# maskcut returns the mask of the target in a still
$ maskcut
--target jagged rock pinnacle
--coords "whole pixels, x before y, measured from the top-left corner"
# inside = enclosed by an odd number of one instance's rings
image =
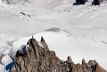
[[[36,39],[33,38],[33,35],[32,37],[29,41],[28,39],[28,43],[27,44],[29,45],[26,50],[28,50],[26,54],[27,55],[21,55],[20,52],[16,53],[15,59],[16,63],[15,67],[12,70],[12,72],[107,72],[102,68],[100,67],[98,63],[94,60],[90,60],[87,64],[85,61],[85,59],[82,60],[82,64],[74,64],[74,63],[69,55],[66,61],[64,61],[57,57],[54,51],[49,50],[47,43],[46,43],[44,38],[42,36],[41,39],[41,43],[43,46],[44,47],[39,46],[38,40],[37,42]]]

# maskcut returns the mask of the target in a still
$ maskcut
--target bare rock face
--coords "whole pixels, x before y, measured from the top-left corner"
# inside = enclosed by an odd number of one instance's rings
[[[66,61],[63,61],[57,57],[54,51],[49,50],[48,46],[45,41],[43,37],[41,37],[41,41],[39,42],[37,41],[32,37],[28,42],[26,46],[22,48],[22,50],[17,51],[15,58],[16,63],[14,69],[13,67],[12,72],[106,72],[105,70],[100,67],[96,61],[92,60],[90,60],[87,64],[83,58],[82,63],[83,64],[74,64],[71,58],[70,57],[69,55]]]

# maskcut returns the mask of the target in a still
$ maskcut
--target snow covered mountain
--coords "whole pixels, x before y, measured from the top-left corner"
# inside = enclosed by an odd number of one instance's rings
[[[64,58],[69,55],[78,63],[83,58],[88,59],[86,60],[92,59],[96,59],[101,65],[107,69],[107,60],[106,56],[107,44],[107,20],[106,22],[107,16],[107,6],[106,2],[101,4],[100,6],[90,6],[90,3],[85,4],[87,5],[74,6],[71,4],[75,1],[67,0],[48,0],[47,2],[44,0],[32,0],[31,6],[27,6],[11,5],[6,5],[2,3],[0,5],[0,54],[8,54],[13,53],[18,49],[24,44],[26,44],[27,40],[33,35],[39,41],[40,36],[41,38],[41,34],[46,40],[48,44],[51,49],[56,51],[57,55],[61,57],[62,59],[66,59]]]
[[[56,7],[63,4],[68,3],[70,3],[74,1],[72,0],[0,0],[0,4],[3,5],[18,5],[29,6],[35,8],[51,8]]]

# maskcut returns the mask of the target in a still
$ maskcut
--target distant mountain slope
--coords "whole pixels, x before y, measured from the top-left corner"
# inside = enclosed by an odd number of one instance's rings
[[[30,6],[34,8],[54,8],[61,5],[66,4],[68,4],[74,1],[72,0],[0,0],[0,4],[4,5],[2,4],[7,5],[19,5]]]

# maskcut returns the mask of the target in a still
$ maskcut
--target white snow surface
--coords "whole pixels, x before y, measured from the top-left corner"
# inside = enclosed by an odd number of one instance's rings
[[[2,59],[1,61],[3,65],[6,65],[11,63],[12,61],[12,60],[9,55],[5,55]]]
[[[67,56],[71,56],[73,58],[74,62],[79,63],[81,62],[82,58],[84,58],[88,61],[90,59],[94,59],[98,61],[106,70],[107,68],[107,43],[107,6],[106,2],[101,4],[100,6],[90,6],[89,2],[85,5],[76,6],[72,6],[73,1],[69,0],[49,0],[50,2],[47,4],[48,1],[47,2],[43,2],[41,3],[42,0],[34,0],[36,1],[40,1],[37,5],[36,3],[37,6],[31,6],[33,7],[28,6],[10,5],[0,4],[0,55],[5,54],[3,55],[11,54],[15,54],[16,51],[21,48],[21,46],[26,44],[26,42],[30,39],[32,35],[33,35],[39,42],[42,35],[43,36],[49,46],[50,50],[55,50],[56,53],[58,57],[65,60]],[[3,72],[3,65],[0,64],[0,72]],[[33,2],[34,4],[35,5],[35,2]],[[24,14],[20,13],[23,12]]]

